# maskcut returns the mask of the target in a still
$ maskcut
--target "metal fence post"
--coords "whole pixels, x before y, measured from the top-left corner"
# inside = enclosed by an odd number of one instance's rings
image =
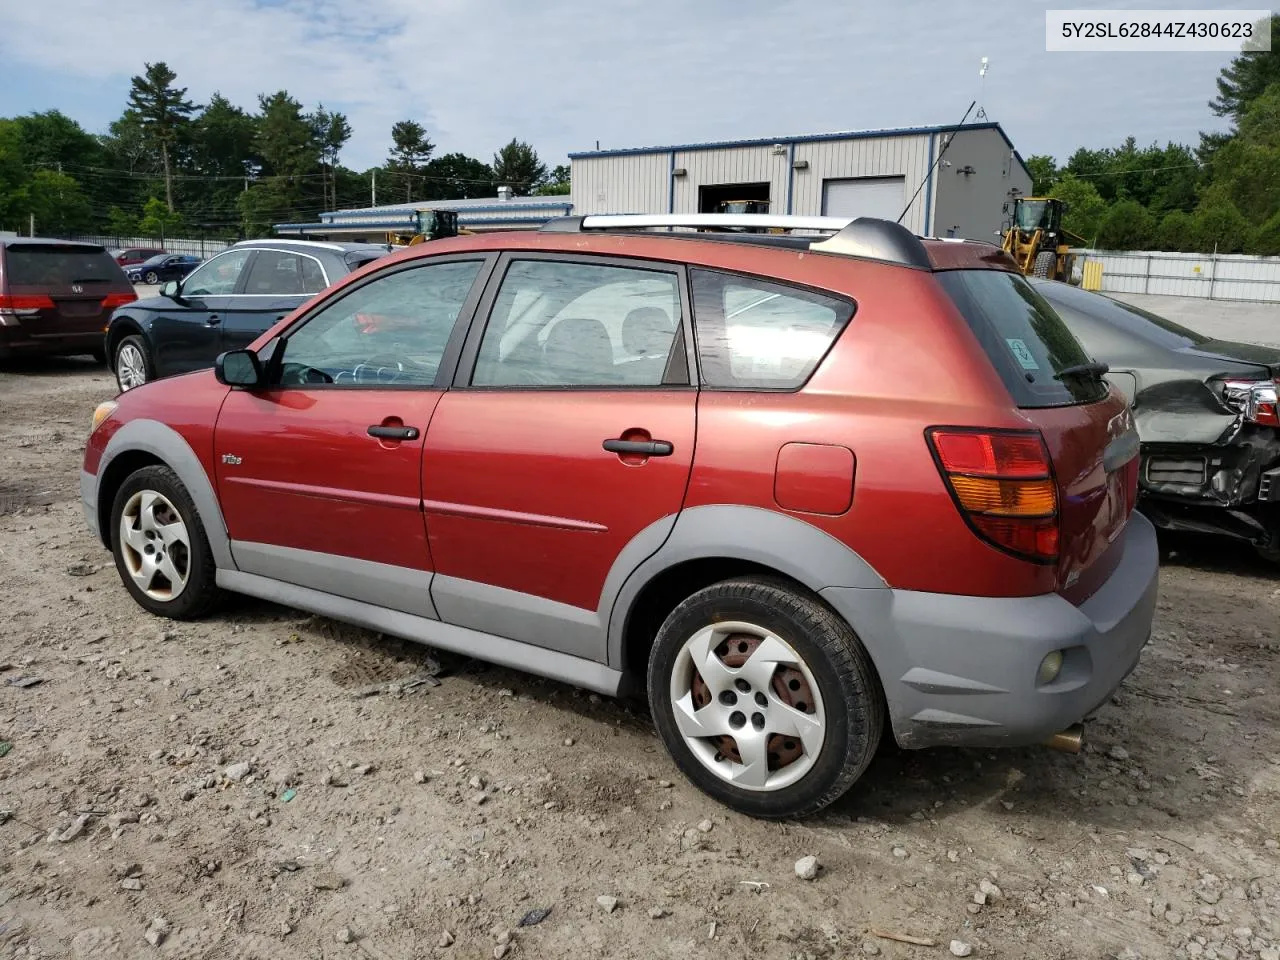
[[[1144,280],[1144,295],[1149,294],[1149,284],[1151,276],[1151,270],[1153,257],[1149,253],[1146,259],[1146,268]]]
[[[1216,243],[1214,249],[1211,259],[1211,272],[1210,281],[1207,299],[1214,300],[1213,292],[1216,279],[1217,265],[1218,261],[1216,249]]]

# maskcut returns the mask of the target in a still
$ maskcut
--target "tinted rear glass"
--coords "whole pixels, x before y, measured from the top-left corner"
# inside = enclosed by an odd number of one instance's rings
[[[74,247],[51,245],[14,244],[5,249],[5,274],[9,284],[38,286],[103,281],[124,281],[119,267],[105,249],[98,247]]]
[[[1051,306],[1019,275],[997,270],[959,270],[937,273],[938,280],[970,326],[1019,407],[1045,407],[1094,402],[1107,396],[1107,385],[1099,379],[1071,375],[1058,379],[1060,372],[1092,360]]]
[[[1062,283],[1036,283],[1037,291],[1051,302],[1101,320],[1142,339],[1170,349],[1180,349],[1201,345],[1210,339],[1167,319],[1134,306]]]

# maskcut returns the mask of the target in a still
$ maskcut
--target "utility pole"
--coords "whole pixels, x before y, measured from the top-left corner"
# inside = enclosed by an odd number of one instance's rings
[[[29,236],[34,238],[35,234],[34,223],[34,213],[29,214]]]
[[[377,168],[373,168],[371,175],[371,206],[377,206],[376,193],[376,178]]]

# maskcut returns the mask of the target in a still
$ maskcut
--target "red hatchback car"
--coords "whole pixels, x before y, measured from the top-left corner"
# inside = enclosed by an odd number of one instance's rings
[[[702,789],[734,808],[767,818],[808,814],[834,801],[864,772],[887,726],[901,746],[1078,743],[1078,722],[1103,702],[1135,666],[1151,628],[1158,582],[1154,529],[1134,511],[1138,441],[1126,406],[1053,311],[989,243],[923,240],[887,220],[700,215],[694,217],[574,217],[533,232],[479,235],[418,245],[357,272],[291,314],[247,349],[222,354],[215,369],[147,384],[96,410],[80,483],[88,521],[112,551],[124,585],[145,609],[179,619],[209,612],[223,590],[249,594],[608,693],[646,685],[656,727],[677,764]],[[808,231],[811,235],[747,233],[742,227]],[[683,225],[723,232],[647,231]]]

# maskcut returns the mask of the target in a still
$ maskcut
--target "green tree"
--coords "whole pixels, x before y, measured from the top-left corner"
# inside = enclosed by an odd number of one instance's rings
[[[311,120],[304,112],[301,104],[284,89],[269,95],[259,95],[259,111],[254,147],[263,160],[263,173],[267,176],[286,178],[295,188],[297,178],[316,171],[320,161],[320,149]]]
[[[138,221],[137,229],[143,236],[163,238],[174,236],[183,230],[184,222],[181,215],[168,210],[166,204],[156,197],[151,197],[145,202],[142,218]]]
[[[435,148],[422,125],[413,120],[403,120],[394,124],[391,131],[392,146],[386,165],[387,171],[403,176],[405,201],[413,201],[415,180],[421,178]],[[417,192],[421,194],[423,190],[420,186]]]
[[[22,132],[14,120],[0,118],[0,229],[20,230],[22,226],[19,194],[27,177],[24,158]]]
[[[544,183],[534,190],[535,195],[568,195],[572,191],[570,182],[571,172],[570,165],[561,164],[554,167]]]
[[[1190,251],[1193,245],[1193,217],[1183,210],[1174,210],[1164,215],[1155,232],[1155,246],[1162,251]]]
[[[1098,243],[1103,249],[1120,250],[1137,250],[1149,248],[1155,229],[1154,221],[1150,213],[1137,200],[1121,200],[1110,207],[1100,223],[1098,234]]]
[[[200,115],[194,119],[191,131],[190,163],[192,172],[203,179],[185,181],[182,186],[183,210],[187,221],[217,233],[225,233],[233,224],[238,228],[240,219],[238,201],[248,178],[257,176],[263,162],[257,151],[257,119],[219,93],[214,93]]]
[[[330,186],[336,187],[334,176],[340,152],[352,135],[352,129],[345,115],[341,113],[327,111],[321,103],[311,118],[314,130],[314,137],[320,148],[320,156],[322,168],[322,182],[323,204],[331,210],[336,207],[336,193],[329,190]]]
[[[1032,155],[1026,159],[1026,165],[1031,174],[1032,180],[1032,196],[1044,196],[1051,195],[1053,184],[1057,180],[1059,172],[1054,158],[1046,155]]]
[[[118,206],[112,205],[108,211],[107,224],[107,233],[117,237],[130,237],[138,234],[138,219]]]
[[[102,148],[97,139],[82,128],[79,123],[57,110],[50,110],[15,118],[22,137],[26,164],[32,169],[57,169],[64,164],[74,167],[98,166],[103,162]]]
[[[546,166],[540,160],[531,145],[514,138],[494,155],[492,166],[495,178],[501,184],[509,186],[519,195],[529,195],[545,181],[547,174]]]
[[[1269,256],[1280,255],[1280,213],[1271,218],[1255,230],[1250,238],[1248,246],[1248,252]]]
[[[190,116],[198,107],[186,98],[187,88],[179,88],[174,85],[176,74],[163,62],[144,64],[144,75],[132,77],[128,101],[130,107],[136,114],[151,143],[159,148],[164,176],[166,202],[169,210],[174,211],[171,155],[177,143],[186,131]]]
[[[1088,245],[1093,245],[1096,241],[1102,219],[1108,206],[1091,182],[1068,175],[1053,186],[1052,195],[1067,204],[1063,220],[1064,229],[1083,238]]]
[[[1217,81],[1218,96],[1208,104],[1217,116],[1229,116],[1238,123],[1251,103],[1261,95],[1272,84],[1280,81],[1280,45],[1276,42],[1280,35],[1280,16],[1272,15],[1271,22],[1272,51],[1247,51],[1237,56],[1221,71]]]
[[[1250,238],[1251,229],[1248,221],[1229,200],[1213,199],[1199,206],[1193,215],[1192,232],[1192,243],[1195,251],[1205,253],[1241,253]]]
[[[49,170],[36,170],[18,192],[17,201],[20,216],[24,219],[34,216],[37,233],[46,235],[65,234],[87,231],[93,223],[92,207],[76,179],[67,174]]]
[[[424,174],[426,178],[425,199],[434,200],[450,200],[492,196],[494,192],[494,174],[491,168],[484,162],[456,151],[433,159],[425,167]]]

